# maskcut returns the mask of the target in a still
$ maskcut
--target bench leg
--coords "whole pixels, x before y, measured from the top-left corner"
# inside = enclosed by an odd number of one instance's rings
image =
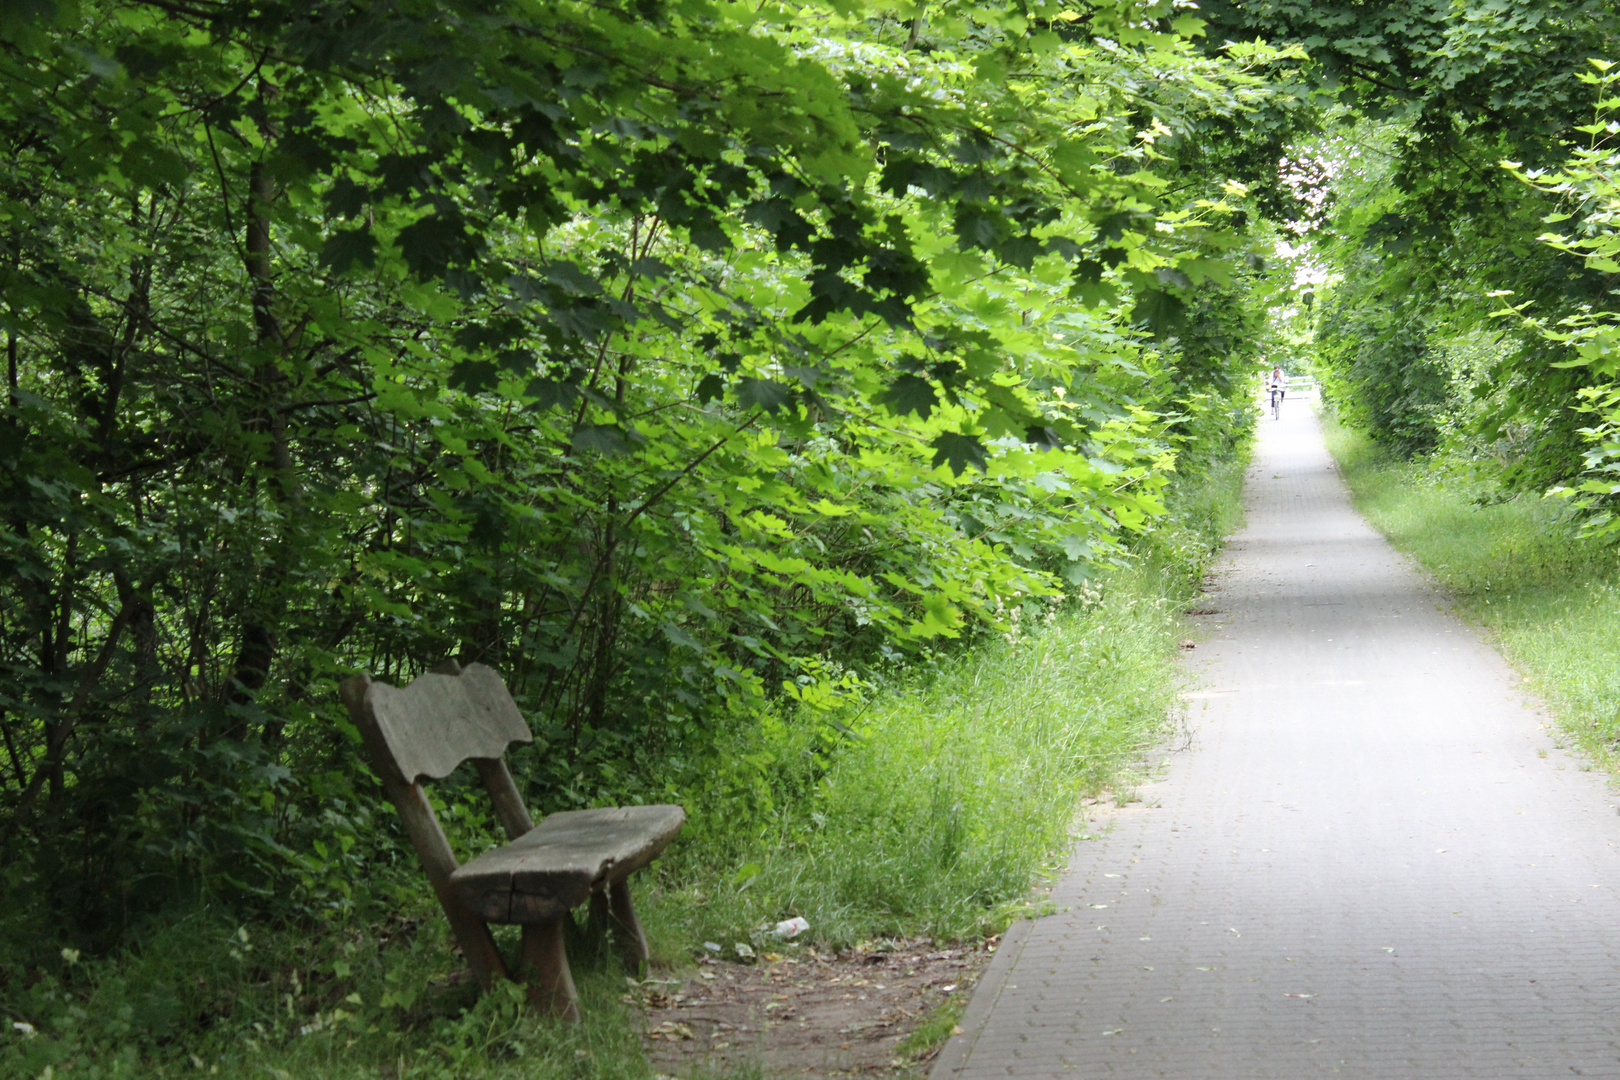
[[[609,885],[607,898],[617,943],[625,964],[641,978],[646,978],[649,957],[649,953],[644,933],[632,905],[628,880],[622,880]]]
[[[586,927],[586,936],[598,950],[605,944],[609,936],[612,919],[606,887],[593,889],[590,894]]]
[[[523,924],[521,944],[524,974],[528,987],[528,999],[530,1007],[576,1023],[580,1018],[575,988],[564,945],[562,919],[554,919],[546,924]]]

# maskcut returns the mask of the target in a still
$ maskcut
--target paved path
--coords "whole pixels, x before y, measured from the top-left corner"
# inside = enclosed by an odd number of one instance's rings
[[[1385,1079],[1620,1077],[1620,817],[1601,777],[1558,749],[1516,675],[1351,508],[1313,417],[1304,403],[1266,421],[1245,494],[1249,521],[1218,564],[1206,639],[1193,653],[1188,748],[1168,754],[1162,780],[1143,788],[1144,805],[1111,814],[1102,838],[1080,842],[1053,896],[1062,913],[1012,927],[933,1072],[933,1080],[1024,1077],[1286,1080],[1333,1075]]]

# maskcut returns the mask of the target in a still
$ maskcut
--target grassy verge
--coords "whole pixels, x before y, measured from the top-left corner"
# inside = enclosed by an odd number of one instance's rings
[[[0,1049],[0,1077],[91,1080],[163,1076],[216,1076],[280,1080],[359,1077],[512,1080],[521,1077],[651,1080],[636,1031],[618,997],[625,990],[621,973],[589,957],[575,967],[585,1021],[575,1026],[536,1019],[523,1006],[521,987],[511,983],[479,998],[456,962],[441,915],[426,906],[386,925],[291,931],[238,927],[204,910],[148,929],[140,941],[114,957],[93,961],[65,951],[57,961],[8,977]]]
[[[1400,549],[1418,560],[1453,596],[1464,614],[1492,632],[1508,659],[1530,679],[1532,688],[1550,704],[1565,739],[1611,773],[1620,767],[1616,749],[1620,734],[1620,599],[1615,548],[1578,540],[1567,507],[1559,501],[1524,495],[1504,502],[1485,503],[1486,491],[1463,471],[1443,468],[1443,463],[1396,461],[1359,433],[1331,422],[1326,423],[1328,442],[1362,513]]]
[[[805,711],[766,718],[734,747],[737,765],[720,784],[689,799],[689,833],[642,885],[641,909],[664,963],[680,964],[703,942],[756,941],[773,921],[803,914],[813,940],[833,946],[881,934],[933,934],[944,939],[998,931],[1024,910],[1032,886],[1065,850],[1077,800],[1100,789],[1130,790],[1132,764],[1159,735],[1178,685],[1172,661],[1179,619],[1221,537],[1235,528],[1243,462],[1233,461],[1176,498],[1173,519],[1141,542],[1134,564],[1111,572],[1068,609],[1028,604],[1008,637],[902,673],[872,691],[861,709],[832,716]],[[558,1025],[527,1015],[515,987],[478,998],[467,982],[414,865],[401,865],[390,881],[370,883],[372,893],[413,896],[402,911],[381,900],[344,922],[288,929],[241,927],[207,910],[153,925],[120,955],[96,961],[18,941],[0,959],[0,1077],[95,1078],[211,1075],[248,1078],[557,1078],[561,1080],[652,1080],[619,970],[574,951],[585,1024]],[[948,1033],[957,1017],[943,1012],[922,1028],[917,1048]]]
[[[1160,592],[1155,574],[1126,572],[1111,577],[1097,600],[1082,611],[1042,615],[1039,627],[942,663],[927,684],[878,694],[861,715],[845,717],[853,737],[830,761],[806,763],[817,776],[729,865],[715,865],[701,854],[687,893],[669,897],[691,937],[728,941],[793,914],[806,917],[821,939],[837,944],[882,934],[925,932],[947,939],[999,929],[1065,839],[1076,797],[1110,783],[1156,733],[1174,696],[1174,675],[1164,662],[1173,635],[1174,598]],[[766,752],[777,758],[812,757],[822,717],[795,718],[805,731],[778,729]]]
[[[1130,767],[1159,735],[1178,687],[1172,655],[1180,618],[1222,536],[1236,528],[1243,463],[1232,462],[1176,502],[1175,518],[1143,545],[1133,565],[1115,571],[1065,611],[1028,605],[1012,632],[876,694],[858,711],[827,717],[804,712],[764,726],[760,736],[736,754],[770,760],[786,790],[753,834],[704,837],[700,807],[697,837],[670,871],[685,886],[666,893],[657,916],[669,938],[723,943],[747,940],[782,918],[804,916],[819,939],[836,945],[883,934],[927,933],[943,939],[998,932],[1024,908],[1033,882],[1065,852],[1077,799],[1103,789],[1130,790]],[[841,731],[842,746],[826,751],[827,732]]]

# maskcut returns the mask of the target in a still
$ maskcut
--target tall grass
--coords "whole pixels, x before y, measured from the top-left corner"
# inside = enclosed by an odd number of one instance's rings
[[[761,718],[733,748],[734,758],[710,788],[685,795],[692,821],[678,848],[638,879],[638,902],[662,962],[678,963],[707,938],[732,944],[791,914],[809,918],[813,940],[835,945],[875,935],[928,933],[947,938],[997,931],[1021,910],[1033,883],[1062,856],[1078,799],[1107,787],[1128,793],[1137,756],[1158,737],[1178,686],[1173,651],[1179,616],[1223,535],[1236,528],[1243,461],[1232,461],[1175,496],[1172,519],[1139,542],[1133,562],[1103,576],[1067,609],[1028,603],[1004,638],[898,671],[872,689],[861,708],[827,716],[808,709]],[[515,986],[477,997],[451,948],[447,927],[413,865],[394,877],[369,883],[372,917],[300,927],[238,927],[214,912],[194,912],[154,923],[119,955],[98,960],[24,941],[0,911],[0,1078],[107,1078],[213,1075],[258,1080],[421,1077],[463,1080],[652,1080],[618,968],[572,948],[585,1022],[575,1027],[529,1016]]]
[[[775,782],[790,793],[748,843],[708,842],[704,817],[723,812],[723,805],[695,808],[695,839],[673,871],[690,884],[665,896],[661,916],[682,937],[730,940],[794,914],[806,917],[818,938],[838,944],[873,935],[926,932],[945,939],[999,930],[1025,902],[1032,883],[1065,849],[1077,801],[1106,787],[1130,788],[1132,764],[1160,735],[1179,683],[1170,656],[1182,613],[1223,534],[1236,528],[1242,463],[1234,460],[1177,500],[1174,519],[1141,544],[1134,563],[1109,573],[1065,611],[1027,604],[1009,635],[937,664],[931,674],[880,691],[859,712],[825,716],[806,710],[765,725],[756,741],[737,747],[737,756],[772,762]],[[829,746],[827,732],[843,732]]]
[[[1492,632],[1508,659],[1529,677],[1533,689],[1546,699],[1567,739],[1612,772],[1620,766],[1616,751],[1620,735],[1620,585],[1616,547],[1580,539],[1566,503],[1528,495],[1494,502],[1490,487],[1464,468],[1451,467],[1443,460],[1406,462],[1394,459],[1361,434],[1329,421],[1326,425],[1328,442],[1360,509],[1399,549],[1415,558],[1454,597],[1463,613]]]

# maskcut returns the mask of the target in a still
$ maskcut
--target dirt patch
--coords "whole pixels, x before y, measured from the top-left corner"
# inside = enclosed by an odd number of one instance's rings
[[[900,1053],[907,1036],[944,1003],[965,1000],[994,949],[996,940],[940,945],[926,938],[870,943],[840,954],[787,944],[749,964],[706,956],[686,978],[641,983],[630,997],[646,1009],[645,1044],[654,1067],[661,1073],[721,1075],[754,1066],[771,1076],[815,1077],[845,1075],[896,1076],[919,1071],[938,1049],[939,1041],[919,1055]]]

